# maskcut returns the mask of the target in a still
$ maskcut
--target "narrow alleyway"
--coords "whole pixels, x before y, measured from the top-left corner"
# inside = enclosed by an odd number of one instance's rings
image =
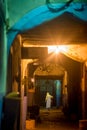
[[[49,111],[48,111],[45,109],[40,109],[40,116],[41,122],[37,123],[36,124],[35,129],[38,130],[79,130],[78,122],[75,122],[71,121],[65,117],[62,111],[60,110],[62,109],[52,109]]]

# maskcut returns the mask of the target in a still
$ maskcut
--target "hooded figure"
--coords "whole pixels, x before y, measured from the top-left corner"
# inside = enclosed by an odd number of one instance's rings
[[[54,97],[50,95],[48,91],[46,94],[45,102],[46,100],[46,108],[49,109],[51,108],[51,99]]]

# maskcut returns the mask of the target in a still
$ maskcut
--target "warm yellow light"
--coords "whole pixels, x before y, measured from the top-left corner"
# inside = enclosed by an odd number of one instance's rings
[[[49,46],[48,49],[48,53],[54,52],[54,51],[56,47],[57,46]]]
[[[57,55],[60,51],[60,48],[58,47],[56,47],[55,52]]]
[[[31,82],[34,82],[34,78],[31,78]]]
[[[48,49],[48,53],[55,52],[57,54],[60,52],[66,52],[67,51],[67,47],[63,45],[59,45],[61,46],[49,46]]]

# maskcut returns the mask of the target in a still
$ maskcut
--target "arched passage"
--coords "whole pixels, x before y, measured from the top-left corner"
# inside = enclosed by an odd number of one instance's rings
[[[8,47],[7,48],[9,54],[9,50],[14,39],[16,35],[22,31],[23,31],[32,27],[34,27],[38,25],[46,20],[48,20],[47,17],[48,19],[48,15],[49,13],[49,18],[52,18],[60,15],[65,11],[69,11],[71,12],[69,13],[74,12],[76,16],[77,16],[81,19],[86,21],[87,19],[86,15],[87,13],[87,7],[86,9],[87,5],[85,4],[83,4],[84,6],[84,8],[82,8],[83,6],[80,5],[79,7],[79,4],[75,4],[75,6],[72,6],[73,4],[70,6],[68,6],[70,7],[66,9],[66,7],[62,12],[58,12],[56,13],[50,12],[50,10],[45,6],[47,10],[48,11],[46,12],[42,13],[44,12],[42,10],[47,11],[45,10],[45,8],[42,9],[42,7],[38,10],[36,10],[38,11],[34,10],[35,12],[32,13],[32,15],[30,15],[31,13],[30,14],[29,12],[29,16],[33,16],[34,15],[35,17],[32,17],[31,20],[31,24],[33,19],[34,21],[36,17],[37,18],[37,15],[33,13],[38,12],[40,11],[40,10],[41,8],[41,11],[40,16],[39,14],[38,20],[36,20],[34,24],[32,25],[34,26],[28,24],[30,21],[27,21],[27,18],[30,18],[26,16],[28,15],[26,15],[24,18],[23,16],[24,20],[23,18],[24,21],[23,22],[20,20],[18,25],[18,21],[17,24],[13,25],[14,26],[9,29],[7,34],[8,38],[7,37],[8,42],[7,43]],[[4,76],[4,80],[5,82],[4,83],[6,83],[6,77],[6,73],[4,73],[7,68],[6,67],[7,67],[7,63],[5,63],[5,69],[3,68],[1,64],[0,63],[1,67],[1,73],[2,71],[3,75],[1,75],[1,82],[2,86],[1,88],[3,87],[3,91],[5,91],[2,93],[5,93],[6,89],[4,85],[3,85],[3,81],[2,79]],[[4,57],[4,61],[7,61],[8,54],[6,52],[6,56]],[[2,95],[1,97],[1,103],[2,101]],[[3,60],[3,55],[1,57]],[[6,49],[6,46],[3,48]],[[78,14],[79,9],[80,11]],[[61,5],[58,6],[61,7]],[[3,42],[2,43],[3,45]]]
[[[40,65],[34,72],[34,77],[35,83],[34,83],[36,90],[35,98],[37,103],[40,103],[37,105],[43,106],[44,108],[45,104],[45,97],[47,92],[48,92],[54,96],[53,104],[51,104],[55,107],[65,107],[65,103],[67,106],[68,100],[68,98],[65,99],[65,95],[66,97],[68,96],[67,93],[68,95],[67,88],[67,72],[64,68],[57,64],[53,63],[49,63],[47,64],[43,64],[42,66]],[[41,100],[41,101],[39,100],[40,98]],[[66,92],[65,90],[66,88]]]

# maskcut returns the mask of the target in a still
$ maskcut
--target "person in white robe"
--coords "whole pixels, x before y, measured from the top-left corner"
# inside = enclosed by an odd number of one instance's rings
[[[50,110],[51,106],[51,104],[53,96],[49,94],[49,91],[48,93],[47,91],[45,100],[46,102],[46,109]]]

